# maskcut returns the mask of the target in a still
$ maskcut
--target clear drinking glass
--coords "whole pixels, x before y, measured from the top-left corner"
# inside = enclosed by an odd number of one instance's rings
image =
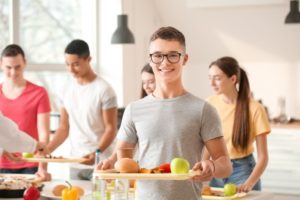
[[[129,200],[129,180],[127,179],[116,179],[115,182],[114,190],[113,195],[113,200]]]
[[[106,184],[106,180],[100,179],[94,175],[93,174],[92,183],[93,181],[93,185],[92,192],[93,190],[92,196],[92,200],[110,200],[110,196],[108,199],[108,195],[106,191],[107,189],[106,190],[107,185]],[[95,161],[94,170],[95,170],[97,165],[101,160],[101,152],[98,148],[95,153]]]

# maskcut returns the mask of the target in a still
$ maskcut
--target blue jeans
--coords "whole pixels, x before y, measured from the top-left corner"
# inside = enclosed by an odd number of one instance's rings
[[[12,169],[4,169],[6,168],[0,169],[0,173],[7,173],[22,174],[35,174],[38,170],[38,168],[36,167],[32,167],[34,168],[28,168]]]
[[[226,183],[233,183],[238,185],[244,183],[248,178],[252,172],[256,164],[255,160],[252,154],[240,159],[235,159],[231,160],[232,165],[233,169],[233,173],[229,177],[222,179],[217,179],[215,178],[211,181],[210,181],[209,185],[213,187],[221,187],[223,188]],[[252,189],[253,190],[261,190],[261,181],[259,180]]]

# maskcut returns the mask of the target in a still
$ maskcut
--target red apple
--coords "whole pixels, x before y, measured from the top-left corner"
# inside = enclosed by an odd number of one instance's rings
[[[32,186],[29,187],[25,190],[23,195],[24,199],[25,200],[39,200],[40,196],[40,192],[36,187]]]
[[[171,173],[171,171],[170,164],[168,163],[167,163],[160,165],[159,168],[160,169],[162,170],[162,173]]]

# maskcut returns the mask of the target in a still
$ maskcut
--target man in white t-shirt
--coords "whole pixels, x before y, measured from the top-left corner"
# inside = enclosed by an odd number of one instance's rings
[[[68,69],[75,79],[67,83],[67,85],[62,95],[62,105],[60,109],[60,126],[54,135],[53,139],[48,146],[51,151],[55,150],[67,138],[69,138],[71,147],[71,156],[78,157],[84,157],[88,160],[80,164],[73,164],[70,171],[72,179],[87,179],[91,178],[93,167],[95,160],[95,152],[98,148],[101,152],[101,158],[106,158],[112,153],[113,149],[112,144],[116,135],[117,125],[117,102],[115,93],[110,85],[93,71],[90,64],[91,60],[88,44],[85,41],[77,39],[70,42],[65,49],[65,61]]]

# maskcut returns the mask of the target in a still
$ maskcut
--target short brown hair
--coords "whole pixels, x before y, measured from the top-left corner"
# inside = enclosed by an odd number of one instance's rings
[[[158,30],[154,32],[150,38],[150,42],[151,42],[157,39],[169,40],[173,40],[178,41],[183,47],[185,51],[186,47],[185,38],[183,34],[183,33],[176,29],[176,28],[169,26],[167,27],[162,27],[158,29]]]
[[[7,46],[3,49],[3,50],[1,54],[1,58],[4,57],[14,57],[18,55],[19,54],[21,54],[25,60],[25,54],[23,50],[19,45],[15,44],[11,44]]]

